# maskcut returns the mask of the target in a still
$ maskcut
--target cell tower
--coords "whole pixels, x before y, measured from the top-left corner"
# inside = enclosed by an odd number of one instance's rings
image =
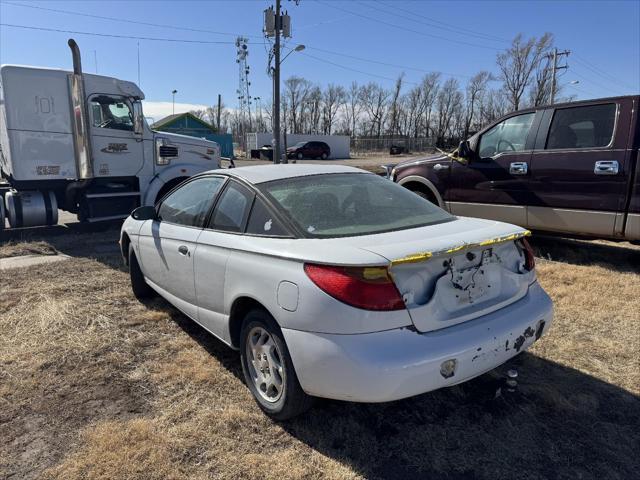
[[[240,116],[243,128],[248,123],[249,132],[252,128],[251,121],[251,97],[249,91],[250,83],[249,78],[250,68],[247,62],[248,50],[248,39],[244,37],[237,37],[235,44],[237,48],[237,56],[236,61],[239,67],[239,82],[237,90]]]

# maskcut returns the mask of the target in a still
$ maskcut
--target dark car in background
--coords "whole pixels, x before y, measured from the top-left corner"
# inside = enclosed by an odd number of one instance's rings
[[[324,142],[318,141],[305,141],[297,143],[297,144],[287,148],[287,158],[291,158],[302,159],[306,158],[315,159],[319,158],[324,160],[330,157],[331,153],[329,145]]]
[[[640,241],[640,120],[639,116],[640,96],[634,95],[543,106],[510,113],[461,143],[456,154],[442,154],[403,162],[395,166],[389,175],[393,180],[457,215],[499,220],[536,230],[572,236]]]

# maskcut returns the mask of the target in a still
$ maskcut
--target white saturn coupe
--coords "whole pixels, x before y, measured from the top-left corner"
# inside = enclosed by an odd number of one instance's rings
[[[549,329],[553,315],[552,301],[536,280],[533,254],[525,238],[530,232],[514,225],[452,215],[402,187],[379,176],[351,167],[311,165],[267,165],[206,172],[190,178],[165,196],[156,206],[138,207],[124,223],[121,234],[122,253],[129,266],[133,292],[138,298],[159,294],[230,347],[239,350],[245,379],[259,406],[274,419],[283,420],[306,411],[314,396],[360,402],[387,402],[463,382],[497,367],[526,349]]]

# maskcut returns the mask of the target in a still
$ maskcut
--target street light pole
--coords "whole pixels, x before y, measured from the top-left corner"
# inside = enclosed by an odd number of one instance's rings
[[[175,114],[175,95],[177,92],[178,91],[174,89],[173,91],[172,89],[172,114]]]
[[[275,33],[274,56],[274,60],[275,64],[273,78],[273,95],[274,101],[273,110],[274,114],[273,119],[274,148],[273,153],[273,163],[281,163],[280,128],[280,42],[281,14],[281,0],[276,0],[275,19]],[[286,163],[286,155],[283,162]]]

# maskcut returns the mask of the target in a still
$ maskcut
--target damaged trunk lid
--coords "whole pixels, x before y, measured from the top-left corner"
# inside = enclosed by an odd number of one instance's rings
[[[385,257],[390,263],[390,272],[416,328],[421,332],[432,331],[458,324],[490,313],[517,301],[527,294],[529,286],[535,279],[535,273],[525,269],[525,253],[515,241],[529,234],[527,230],[509,224],[469,218],[460,218],[454,222],[392,233],[388,241],[380,241],[373,245],[360,247]]]

